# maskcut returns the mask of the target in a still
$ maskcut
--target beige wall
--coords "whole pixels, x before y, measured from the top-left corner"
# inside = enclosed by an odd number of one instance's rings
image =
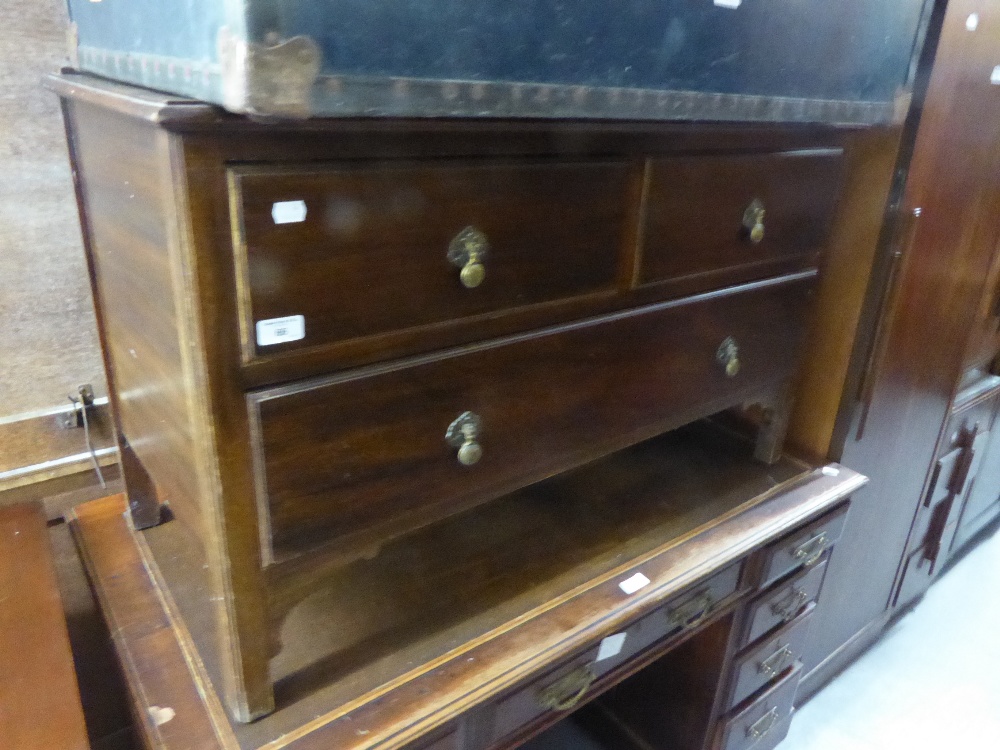
[[[61,119],[57,98],[39,85],[42,76],[64,65],[66,50],[66,13],[63,0],[0,0],[0,420],[68,403],[65,397],[81,383],[92,382],[100,394],[106,391]]]

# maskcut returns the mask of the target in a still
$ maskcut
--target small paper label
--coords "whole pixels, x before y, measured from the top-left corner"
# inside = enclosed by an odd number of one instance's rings
[[[715,6],[722,7],[732,9],[736,9],[742,4],[742,0],[713,0]]]
[[[1000,85],[1000,64],[993,69],[990,80],[993,85]]]
[[[646,576],[641,573],[637,573],[627,579],[619,583],[619,586],[622,591],[627,594],[632,594],[649,584],[650,580]]]
[[[305,335],[304,315],[296,315],[280,318],[264,320],[256,322],[256,341],[259,346],[266,346],[295,341],[303,339]]]
[[[833,466],[824,466],[822,469],[822,473],[827,476],[835,477],[839,475],[840,471],[839,469]]]
[[[307,214],[307,210],[305,202],[301,200],[274,202],[272,209],[272,216],[275,224],[299,223],[304,221]]]
[[[627,635],[624,631],[607,637],[601,641],[598,653],[595,661],[599,662],[617,655],[622,651]]]
[[[966,21],[966,26],[967,30],[972,31],[977,30],[979,23],[979,16],[977,13],[973,13],[969,15]]]

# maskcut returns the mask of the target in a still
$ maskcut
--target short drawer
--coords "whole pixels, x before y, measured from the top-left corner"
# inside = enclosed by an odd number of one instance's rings
[[[723,729],[719,746],[720,750],[769,750],[777,746],[786,735],[789,727],[795,694],[797,689],[802,667],[797,667],[770,690],[749,706],[727,722]]]
[[[743,563],[737,563],[716,574],[707,580],[678,595],[662,607],[640,619],[625,630],[620,652],[597,663],[604,672],[625,662],[664,638],[697,626],[709,617],[729,598],[738,591]]]
[[[780,677],[800,660],[807,641],[812,612],[808,609],[773,636],[735,660],[731,696],[728,707],[736,706]]]
[[[647,197],[644,242],[639,277],[640,285],[668,285],[686,293],[724,284],[760,278],[815,263],[827,235],[842,180],[842,152],[839,148],[764,154],[673,157],[653,160]]]
[[[244,359],[455,321],[614,289],[624,238],[635,233],[627,225],[629,166],[622,162],[453,164],[445,163],[344,165],[303,169],[233,167],[230,173]],[[270,322],[299,317],[292,333],[277,334]]]
[[[736,593],[743,564],[736,563],[677,596],[655,611],[635,622],[619,634],[612,635],[567,664],[495,704],[492,734],[493,742],[515,734],[546,713],[572,710],[586,699],[592,685],[602,677],[655,644],[700,624],[713,614],[721,603]],[[602,653],[623,635],[623,639],[614,646],[621,650],[605,658]]]
[[[761,595],[750,604],[749,622],[742,643],[747,644],[753,643],[762,636],[792,620],[817,599],[821,589],[826,568],[826,561],[824,560],[788,581]]]
[[[597,652],[595,648],[496,703],[493,709],[493,720],[490,735],[492,743],[512,735],[528,726],[544,714],[571,710],[581,702],[591,686],[599,676],[594,660]]]
[[[848,506],[844,505],[815,522],[772,545],[765,551],[764,574],[761,587],[765,587],[784,576],[802,567],[811,567],[821,560],[825,552],[839,540],[847,518]]]
[[[343,554],[353,537],[374,544],[730,406],[776,391],[794,371],[813,280],[801,278],[684,302],[667,303],[432,357],[259,392],[249,396],[265,561],[274,561],[336,539]]]

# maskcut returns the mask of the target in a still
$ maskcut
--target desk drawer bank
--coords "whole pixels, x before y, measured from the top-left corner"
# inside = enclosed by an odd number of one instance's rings
[[[840,194],[847,129],[450,121],[322,120],[266,125],[202,104],[69,73],[49,81],[62,97],[132,521],[139,529],[173,518],[197,539],[213,577],[225,702],[242,721],[266,714],[274,707],[268,661],[279,651],[282,621],[323,575],[376,556],[388,541],[729,407],[760,404],[757,457],[773,462],[780,453],[800,345],[806,332],[819,260]]]

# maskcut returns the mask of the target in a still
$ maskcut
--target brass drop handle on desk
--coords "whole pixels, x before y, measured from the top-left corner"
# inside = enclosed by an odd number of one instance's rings
[[[540,705],[547,709],[558,711],[567,711],[579,704],[597,677],[589,666],[582,666],[569,673],[554,683],[539,691],[537,698]]]
[[[716,359],[723,368],[727,376],[731,378],[736,376],[739,372],[741,367],[738,344],[733,337],[727,337],[720,345],[716,353]]]
[[[795,616],[808,599],[808,594],[800,589],[793,589],[791,593],[781,601],[772,603],[771,608],[772,613],[779,616],[785,621],[789,621]]]
[[[465,466],[471,466],[477,463],[482,457],[482,448],[477,441],[481,428],[481,420],[479,416],[467,410],[453,421],[449,426],[446,433],[446,441],[451,445],[458,448],[457,456],[459,463]]]
[[[486,269],[483,263],[489,251],[489,243],[487,237],[475,227],[467,226],[450,241],[447,257],[452,264],[461,268],[460,279],[463,286],[468,289],[476,288],[484,281],[486,274]]]
[[[792,554],[795,560],[799,562],[805,567],[811,567],[821,558],[823,554],[830,545],[826,532],[822,532],[794,548]]]
[[[715,601],[707,590],[698,594],[691,599],[668,612],[668,624],[674,628],[678,627],[686,629],[697,626],[706,619],[711,612]]]
[[[763,202],[758,199],[754,199],[746,209],[743,218],[743,227],[747,230],[750,241],[754,244],[758,244],[764,239],[765,231],[764,219],[765,217],[765,208]]]
[[[792,650],[787,645],[780,648],[772,654],[758,663],[758,672],[770,678],[777,676],[785,667],[793,656]]]
[[[773,707],[759,719],[747,727],[746,732],[746,736],[756,741],[763,739],[773,728],[778,720],[778,707]]]

